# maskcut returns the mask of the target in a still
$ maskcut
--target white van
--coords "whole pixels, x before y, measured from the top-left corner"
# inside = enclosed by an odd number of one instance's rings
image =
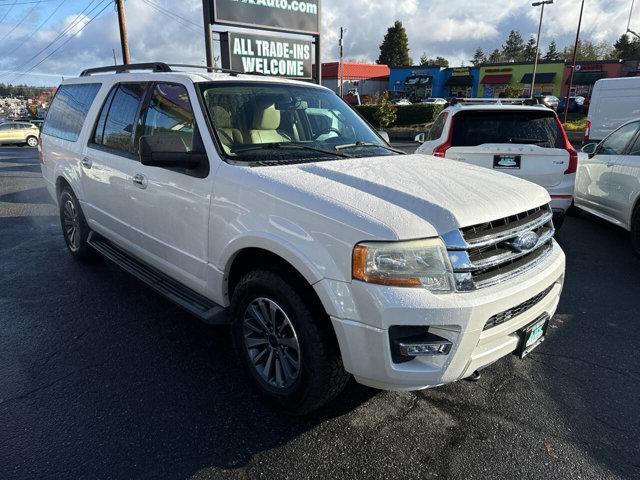
[[[601,79],[595,83],[591,98],[585,135],[585,143],[594,142],[598,143],[623,124],[640,117],[640,77]]]

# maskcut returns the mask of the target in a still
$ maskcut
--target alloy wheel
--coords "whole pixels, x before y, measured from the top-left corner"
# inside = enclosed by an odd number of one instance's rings
[[[67,199],[63,207],[63,219],[64,231],[70,247],[73,251],[77,251],[81,245],[80,223],[78,213],[72,200],[71,199]]]
[[[285,311],[275,302],[271,299],[260,297],[252,301],[247,307],[244,314],[243,323],[244,344],[253,366],[262,379],[272,387],[284,390],[294,384],[300,373],[300,347],[295,329]]]

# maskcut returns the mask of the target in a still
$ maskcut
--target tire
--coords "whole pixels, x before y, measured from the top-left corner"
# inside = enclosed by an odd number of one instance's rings
[[[560,231],[561,228],[564,223],[565,218],[566,214],[565,213],[559,214],[561,213],[557,213],[553,215],[553,222],[556,232]]]
[[[635,255],[640,258],[640,204],[634,210],[631,221],[630,230],[630,234],[632,247]]]
[[[38,138],[34,136],[28,136],[26,140],[26,145],[30,147],[37,147],[38,145]]]
[[[350,377],[344,369],[331,324],[325,313],[317,311],[301,292],[275,273],[260,270],[249,273],[242,277],[234,292],[231,305],[232,322],[232,333],[237,353],[252,385],[262,398],[291,414],[303,415],[322,406],[342,392]]]
[[[75,259],[88,261],[98,259],[98,254],[87,243],[87,239],[90,232],[89,228],[80,206],[79,202],[74,194],[69,187],[64,187],[61,192],[59,198],[59,210],[61,226],[64,240],[69,251]]]

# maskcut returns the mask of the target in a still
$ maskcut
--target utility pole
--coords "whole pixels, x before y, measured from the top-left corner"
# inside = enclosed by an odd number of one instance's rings
[[[339,83],[340,81],[339,90],[339,94],[342,99],[344,94],[343,85],[343,45],[344,33],[346,29],[344,27],[340,27],[339,48]]]
[[[204,27],[205,49],[206,63],[208,72],[212,72],[215,65],[215,59],[214,61],[213,51],[211,23],[211,9],[210,0],[203,0],[203,19]]]
[[[541,11],[538,32],[536,42],[536,49],[534,63],[531,85],[530,90],[530,98],[533,98],[535,84],[539,53],[540,44],[541,28],[543,20],[544,10],[546,4],[553,4],[554,0],[545,0],[532,3],[533,7],[541,6]]]
[[[115,0],[116,7],[118,15],[121,45],[123,62],[126,65],[130,63],[130,58],[128,44],[128,37],[126,27],[126,23],[124,7],[123,0]]]
[[[112,48],[114,63],[114,65],[117,65],[117,60],[116,55],[115,48]]]
[[[579,44],[579,38],[584,7],[584,0],[582,0],[576,37],[573,54],[572,65],[567,94],[565,99],[565,103],[563,115],[563,123],[566,123],[568,114],[569,103],[575,70],[576,64],[577,55],[577,51]]]

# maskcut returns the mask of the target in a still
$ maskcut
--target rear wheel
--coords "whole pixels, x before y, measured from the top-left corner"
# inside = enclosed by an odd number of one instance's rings
[[[93,260],[99,255],[87,244],[87,240],[90,230],[81,209],[79,202],[73,192],[66,186],[62,191],[59,198],[59,209],[61,225],[64,239],[68,249],[74,258],[85,260]]]
[[[632,247],[634,252],[636,256],[640,257],[640,205],[637,205],[632,216],[630,232]]]
[[[27,136],[26,142],[27,146],[32,147],[37,147],[38,145],[38,138],[34,136],[29,136],[28,138]]]
[[[347,384],[350,375],[344,370],[335,337],[329,320],[323,312],[318,312],[299,290],[295,288],[276,273],[265,271],[255,271],[244,275],[235,289],[232,302],[232,328],[235,346],[252,384],[264,399],[291,413],[304,414],[318,408],[339,394]]]

